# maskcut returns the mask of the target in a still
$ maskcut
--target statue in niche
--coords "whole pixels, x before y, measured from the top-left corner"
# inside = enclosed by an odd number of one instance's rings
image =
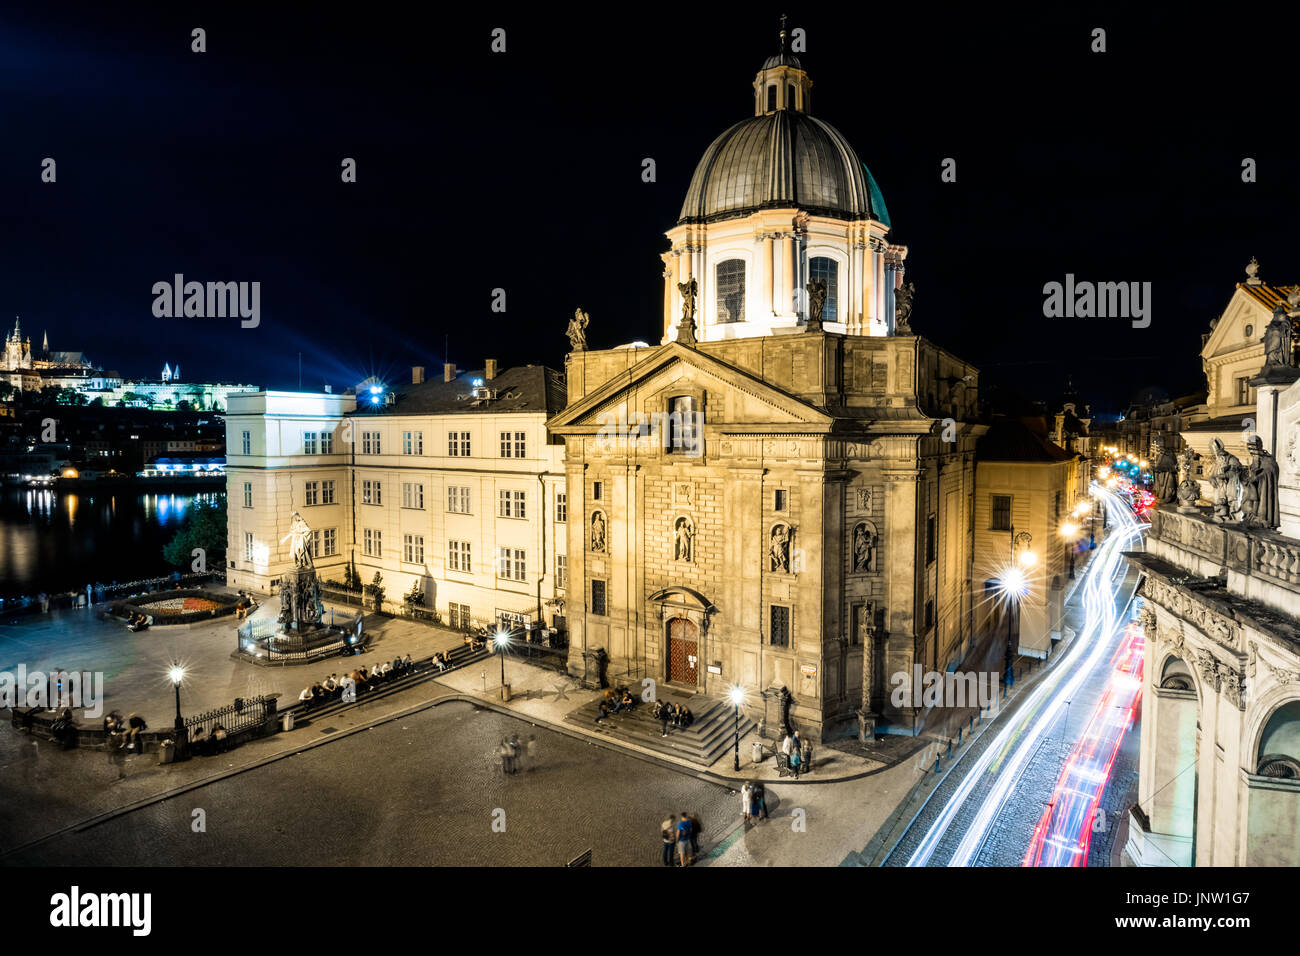
[[[853,569],[855,573],[863,573],[871,570],[874,556],[875,537],[865,523],[859,523],[855,528],[853,534]]]
[[[674,535],[675,539],[674,560],[689,562],[693,560],[693,553],[692,548],[694,533],[693,527],[689,518],[682,516],[676,520],[674,527]]]
[[[1177,463],[1174,455],[1167,450],[1165,435],[1157,434],[1152,439],[1152,457],[1153,493],[1160,503],[1169,503],[1175,499],[1177,491]]]
[[[1271,320],[1265,328],[1263,340],[1265,352],[1264,372],[1274,368],[1290,368],[1294,366],[1293,347],[1293,338],[1294,332],[1291,320],[1284,305],[1279,304],[1274,309]]]
[[[770,570],[774,572],[790,573],[790,531],[787,525],[779,524],[772,528],[770,544]]]
[[[591,550],[594,552],[604,552],[606,548],[606,527],[605,518],[602,512],[597,511],[593,514],[591,524]]]
[[[1279,467],[1275,458],[1264,449],[1262,440],[1252,435],[1247,444],[1251,455],[1250,464],[1245,467],[1242,504],[1243,520],[1252,525],[1273,529],[1280,524],[1279,507]]]
[[[1213,493],[1214,518],[1218,521],[1223,522],[1240,520],[1240,501],[1242,494],[1242,477],[1244,469],[1240,461],[1225,448],[1220,439],[1214,438],[1210,444],[1215,463],[1213,472],[1209,480]]]
[[[589,323],[589,315],[579,308],[575,312],[568,326],[567,333],[572,351],[586,351],[586,330]]]

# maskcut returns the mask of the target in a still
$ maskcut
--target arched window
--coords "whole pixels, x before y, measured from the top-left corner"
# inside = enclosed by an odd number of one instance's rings
[[[787,101],[786,105],[787,109],[796,109],[796,92],[794,84],[787,84]]]
[[[745,320],[745,262],[739,259],[732,259],[718,263],[716,270],[716,303],[718,322],[737,322]]]
[[[776,109],[777,97],[777,88],[775,84],[769,84],[767,91],[767,111],[773,111]]]
[[[833,259],[826,257],[812,257],[809,263],[809,280],[820,280],[824,282],[826,287],[826,297],[821,316],[824,321],[838,321],[838,263]]]

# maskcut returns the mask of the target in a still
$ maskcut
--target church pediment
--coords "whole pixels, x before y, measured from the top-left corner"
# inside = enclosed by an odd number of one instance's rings
[[[1235,292],[1201,351],[1202,359],[1209,359],[1238,352],[1244,349],[1259,345],[1263,335],[1263,329],[1271,317],[1271,311],[1255,298],[1239,287]],[[1251,327],[1250,335],[1246,333],[1247,325]]]
[[[746,372],[703,353],[673,342],[663,345],[625,373],[619,374],[547,422],[552,432],[580,434],[598,429],[620,414],[647,413],[659,410],[668,396],[680,393],[706,395],[707,417],[711,423],[767,423],[816,432],[828,430],[835,420],[831,415]]]

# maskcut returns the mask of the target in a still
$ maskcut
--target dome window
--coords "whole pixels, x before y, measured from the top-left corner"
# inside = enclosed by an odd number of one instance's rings
[[[835,260],[828,257],[812,257],[809,262],[809,281],[820,280],[825,283],[826,294],[821,317],[823,321],[838,321],[838,264]]]
[[[786,109],[796,109],[796,89],[794,84],[787,84],[787,96]]]
[[[719,263],[716,267],[716,299],[717,321],[721,323],[740,322],[745,320],[745,261],[738,259],[731,259]]]
[[[771,112],[777,110],[777,88],[776,84],[769,84],[767,88],[767,111]]]

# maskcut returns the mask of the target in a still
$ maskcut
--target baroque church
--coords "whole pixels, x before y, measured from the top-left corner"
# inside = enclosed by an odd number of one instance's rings
[[[910,329],[912,288],[903,282],[907,247],[890,242],[891,223],[879,187],[844,135],[811,112],[812,81],[781,33],[781,51],[764,62],[753,81],[753,113],[715,138],[698,163],[664,255],[663,336],[660,345],[588,350],[581,311],[570,328],[566,406],[548,425],[566,444],[569,663],[572,672],[590,674],[594,660],[604,660],[611,679],[635,684],[645,677],[718,698],[741,686],[746,714],[769,725],[786,719],[811,739],[889,730],[915,734],[925,723],[924,711],[890,702],[900,680],[910,703],[914,669],[943,672],[960,662],[972,643],[972,527],[978,370]]]

